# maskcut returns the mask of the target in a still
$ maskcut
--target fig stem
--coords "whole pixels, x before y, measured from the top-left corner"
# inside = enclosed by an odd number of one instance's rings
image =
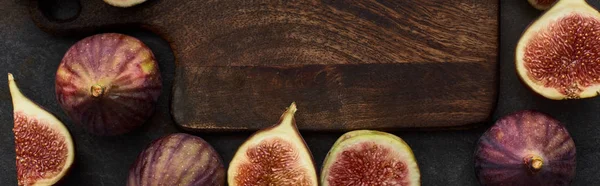
[[[527,160],[527,164],[530,170],[534,173],[535,173],[541,170],[543,166],[543,159],[539,156],[535,155],[531,155],[528,161]]]
[[[15,82],[15,79],[12,73],[8,73],[8,77],[9,91],[11,95],[13,103],[13,108],[14,106],[15,110],[19,110],[16,108],[20,107],[19,108],[23,106],[23,104],[21,104],[27,100],[27,99],[21,92]]]
[[[105,90],[103,86],[97,84],[92,86],[91,87],[91,93],[93,97],[101,97],[104,93]]]
[[[290,106],[289,105],[288,109],[293,115],[297,110],[297,107],[295,102],[292,102]]]
[[[281,129],[282,128],[295,128],[294,117],[295,113],[297,110],[296,104],[294,101],[286,110],[281,116],[279,123],[276,126]]]

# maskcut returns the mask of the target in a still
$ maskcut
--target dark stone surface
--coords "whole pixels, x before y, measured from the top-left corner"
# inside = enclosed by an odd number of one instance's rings
[[[124,185],[129,167],[135,159],[137,155],[150,141],[168,133],[178,132],[169,113],[170,92],[174,74],[173,58],[167,43],[149,32],[134,30],[113,30],[137,37],[149,45],[157,57],[164,79],[164,91],[155,114],[143,128],[127,135],[108,138],[95,137],[86,133],[79,127],[70,122],[55,100],[54,85],[55,72],[62,56],[71,45],[81,38],[61,38],[48,35],[37,28],[28,16],[24,0],[0,0],[0,88],[0,118],[0,185],[16,185],[16,177],[12,128],[12,108],[5,75],[8,71],[14,73],[24,94],[58,116],[69,128],[76,143],[76,164],[65,181],[65,185]],[[598,122],[600,117],[597,113],[600,108],[600,97],[582,100],[560,101],[548,100],[536,95],[525,87],[519,80],[515,72],[513,58],[515,45],[525,27],[541,13],[527,5],[526,0],[501,0],[500,88],[498,107],[494,114],[494,119],[511,112],[524,109],[535,109],[548,113],[565,123],[576,144],[578,165],[577,172],[573,185],[598,185],[600,178],[596,175],[600,170],[600,142]],[[477,139],[493,122],[489,121],[477,129],[457,131],[425,131],[395,132],[412,147],[421,169],[423,185],[478,185],[473,169],[473,153]],[[229,162],[238,147],[251,133],[195,133],[213,145],[222,156],[225,162]],[[330,147],[341,133],[302,133],[314,155],[315,161],[320,165]],[[595,7],[600,7],[600,2],[594,0]]]

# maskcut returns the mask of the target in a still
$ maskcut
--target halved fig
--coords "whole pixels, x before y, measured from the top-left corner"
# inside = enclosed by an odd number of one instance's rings
[[[542,186],[551,185],[555,186],[564,185],[569,185],[575,176],[576,164],[576,150],[574,142],[565,127],[558,121],[545,114],[534,111],[522,111],[510,114],[500,119],[487,131],[482,136],[479,140],[475,155],[475,170],[480,183],[485,186],[519,185],[538,186]]]
[[[550,8],[557,0],[528,0],[529,3],[535,8],[539,10],[546,10]]]
[[[74,161],[74,157],[75,153],[72,138],[66,127],[54,116],[30,100],[21,93],[15,82],[13,74],[8,74],[8,81],[14,109],[14,126],[13,130],[15,139],[16,163],[18,185],[53,185],[61,180],[67,173]]]
[[[141,41],[133,37],[116,33],[105,33],[87,37],[74,44],[65,54],[58,68],[56,75],[56,94],[59,103],[71,119],[92,134],[103,136],[117,135],[129,132],[141,126],[153,114],[158,98],[161,93],[162,83],[158,65],[151,50]]]
[[[230,163],[228,171],[228,182],[230,186],[265,185],[292,186],[318,186],[318,181],[311,153],[297,129],[295,122],[294,115],[297,109],[295,103],[293,103],[281,117],[279,123],[271,127],[259,131],[254,134],[245,142],[240,146]]]
[[[516,48],[516,68],[520,77],[532,90],[549,99],[572,99],[592,97],[597,95],[600,90],[600,48],[596,47],[600,44],[600,13],[583,0],[560,0],[554,5],[537,20],[531,24],[523,34]]]
[[[146,1],[147,0],[104,0],[104,2],[108,4],[116,7],[120,7],[125,8],[134,6],[142,3]]]
[[[225,170],[220,156],[211,145],[199,137],[183,133],[177,133],[165,136],[158,139],[153,142],[139,155],[137,160],[131,168],[129,172],[129,176],[127,186],[180,186],[187,185],[191,186],[195,185],[208,186],[221,186],[225,185]]]
[[[371,185],[373,186],[386,185],[417,186],[421,184],[420,179],[420,172],[416,160],[410,147],[400,138],[392,134],[384,132],[369,130],[359,130],[346,133],[339,138],[330,150],[325,159],[321,174],[321,186],[328,186]]]

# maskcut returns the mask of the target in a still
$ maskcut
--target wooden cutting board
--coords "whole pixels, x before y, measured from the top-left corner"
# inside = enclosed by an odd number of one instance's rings
[[[364,129],[392,130],[412,128],[447,127],[465,127],[489,119],[497,97],[498,0],[376,0],[353,1],[348,0],[310,1],[263,1],[237,0],[209,1],[153,0],[132,8],[118,8],[107,5],[100,0],[81,0],[79,13],[75,18],[63,20],[51,19],[47,10],[42,10],[52,1],[31,0],[31,13],[36,24],[45,31],[60,35],[92,33],[99,28],[143,27],[151,30],[170,42],[176,58],[176,73],[171,112],[178,125],[187,130],[256,130],[274,124],[287,106],[294,101],[298,104],[297,122],[301,130],[341,130]]]

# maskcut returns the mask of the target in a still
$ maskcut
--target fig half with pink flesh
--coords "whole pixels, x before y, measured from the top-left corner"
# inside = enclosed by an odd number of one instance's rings
[[[56,92],[58,101],[69,117],[76,123],[82,126],[90,132],[97,135],[116,135],[126,133],[135,129],[140,126],[152,115],[156,103],[161,92],[162,84],[159,69],[151,50],[139,40],[130,36],[114,33],[95,35],[85,38],[73,45],[66,53],[59,66],[56,76]]]
[[[487,131],[482,136],[479,141],[475,154],[475,165],[476,173],[480,183],[485,186],[517,185],[540,186],[552,185],[556,186],[561,185],[569,185],[575,176],[576,164],[576,150],[574,142],[565,127],[558,121],[545,114],[534,111],[522,111],[505,116],[500,119]]]
[[[60,181],[67,173],[74,161],[75,152],[71,135],[65,126],[54,116],[33,102],[22,94],[16,84],[12,74],[8,74],[8,81],[14,109],[14,126],[13,130],[15,139],[16,163],[18,185],[28,186],[31,185],[53,185]]]
[[[349,132],[341,136],[335,143],[327,155],[323,164],[321,175],[321,186],[328,186],[368,185],[373,186],[395,185],[408,186],[417,186],[421,184],[420,179],[420,172],[416,160],[410,147],[400,138],[392,134],[384,132],[369,130],[359,130]]]
[[[297,109],[295,104],[293,103],[281,117],[279,123],[269,128],[264,129],[257,132],[253,135],[240,146],[230,163],[228,171],[228,182],[229,186],[266,185],[289,186],[318,186],[318,180],[312,156],[302,137],[296,127],[294,116]]]
[[[516,69],[522,81],[534,91],[547,98],[555,100],[585,98],[596,96],[600,90],[600,38],[600,13],[583,0],[561,0],[556,3],[537,20],[531,24],[521,37],[516,48]]]
[[[539,10],[546,10],[552,7],[552,5],[558,0],[528,0],[529,3],[535,8]]]

